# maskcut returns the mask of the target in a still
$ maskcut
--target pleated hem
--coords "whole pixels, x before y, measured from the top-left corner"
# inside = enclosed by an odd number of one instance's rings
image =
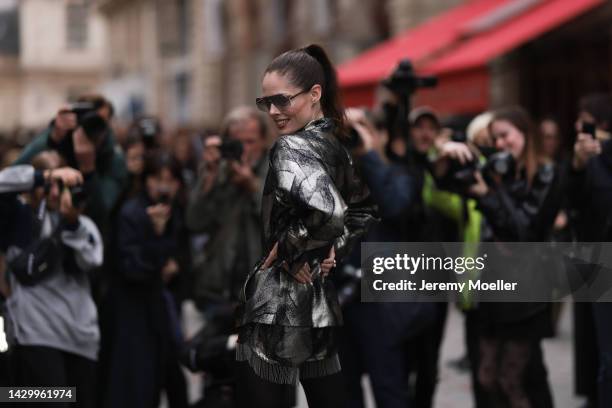
[[[256,355],[248,345],[238,343],[236,350],[236,361],[247,361],[249,365],[257,375],[266,380],[274,383],[296,385],[298,384],[299,379],[303,379],[319,377],[330,375],[341,371],[341,366],[337,353],[332,357],[323,360],[309,361],[303,363],[297,367],[288,366],[267,362]]]

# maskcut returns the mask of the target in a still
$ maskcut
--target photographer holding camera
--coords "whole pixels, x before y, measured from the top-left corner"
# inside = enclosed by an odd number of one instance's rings
[[[0,249],[6,253],[10,291],[6,304],[7,312],[7,330],[12,348],[10,356],[13,386],[76,386],[78,395],[77,407],[94,407],[96,363],[100,339],[96,306],[92,300],[88,272],[103,263],[103,243],[98,229],[91,219],[82,215],[82,205],[75,202],[75,190],[83,181],[82,173],[70,168],[59,168],[61,160],[55,152],[43,152],[33,158],[33,167],[26,165],[14,166],[0,173],[0,212],[1,226]],[[20,192],[26,193],[24,202],[17,197]]]
[[[612,124],[612,98],[607,94],[590,94],[580,99],[578,120],[576,122],[577,137],[574,146],[574,155],[569,173],[569,195],[570,207],[573,211],[578,241],[587,242],[612,242],[612,143],[610,139],[610,132]],[[575,303],[576,351],[576,378],[577,392],[587,395],[590,406],[608,407],[612,405],[612,302]],[[594,395],[596,378],[597,382],[598,395]]]
[[[78,169],[83,175],[85,180],[84,187],[90,199],[85,213],[92,218],[104,234],[108,224],[109,215],[121,193],[126,177],[126,170],[123,155],[115,143],[115,137],[109,125],[113,115],[113,106],[104,97],[97,95],[86,95],[79,98],[75,104],[61,108],[50,125],[27,146],[14,164],[28,164],[39,153],[48,149],[57,151],[68,166]]]
[[[146,156],[142,177],[143,191],[122,206],[117,222],[117,269],[107,297],[103,323],[103,345],[101,359],[102,406],[111,408],[132,408],[158,406],[161,390],[165,389],[171,407],[188,407],[185,380],[177,361],[182,343],[175,302],[167,286],[186,270],[179,243],[183,220],[177,199],[182,186],[181,166],[170,156],[162,151],[152,151]]]
[[[412,406],[408,382],[412,364],[416,361],[415,355],[410,352],[410,340],[423,333],[432,323],[435,312],[433,304],[400,303],[360,303],[358,286],[353,297],[358,301],[345,301],[343,305],[344,324],[340,346],[340,358],[349,387],[350,407],[364,407],[361,377],[364,372],[368,374],[377,406],[386,408]],[[350,146],[356,169],[369,188],[372,201],[377,205],[380,221],[370,228],[364,240],[378,242],[399,242],[407,240],[411,226],[405,220],[406,214],[416,202],[420,201],[421,187],[410,173],[408,168],[389,147],[389,131],[383,114],[371,113],[362,109],[348,109],[346,113],[347,122],[351,128]],[[352,263],[359,264],[359,250],[351,255]],[[339,281],[343,276],[336,273],[332,278]],[[389,335],[380,337],[381,331]],[[342,264],[341,271],[347,267]]]
[[[257,261],[261,254],[261,238],[260,205],[262,190],[268,167],[267,145],[268,125],[267,118],[256,110],[248,107],[236,108],[229,113],[223,124],[221,137],[211,136],[204,141],[203,162],[198,180],[190,196],[186,217],[187,226],[192,232],[208,233],[209,239],[205,248],[205,258],[200,264],[195,266],[194,276],[195,282],[195,297],[197,301],[226,303],[237,300],[241,286],[251,265]]]
[[[546,241],[552,228],[560,200],[560,186],[558,170],[552,162],[542,154],[537,136],[529,116],[522,108],[512,107],[494,112],[489,129],[499,153],[490,156],[486,164],[473,170],[473,182],[467,189],[469,194],[477,200],[479,210],[483,214],[485,225],[491,232],[490,240],[515,242]],[[551,331],[550,309],[543,303],[481,303],[479,307],[480,333],[480,358],[478,376],[483,398],[487,407],[496,407],[508,403],[512,406],[552,407],[552,400],[541,348],[541,339]]]

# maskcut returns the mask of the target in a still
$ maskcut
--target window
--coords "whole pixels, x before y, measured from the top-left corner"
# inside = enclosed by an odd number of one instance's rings
[[[82,49],[87,46],[88,36],[89,5],[87,0],[77,1],[73,0],[67,3],[66,18],[66,33],[67,37],[66,41],[69,49]]]

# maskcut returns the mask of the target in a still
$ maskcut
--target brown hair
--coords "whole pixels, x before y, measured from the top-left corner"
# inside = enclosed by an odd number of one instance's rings
[[[523,134],[525,139],[525,146],[519,158],[519,165],[525,166],[528,181],[530,185],[538,170],[538,166],[548,160],[542,155],[541,143],[541,139],[535,126],[529,114],[522,107],[516,106],[503,108],[493,112],[493,117],[489,123],[489,131],[492,135],[492,127],[494,122],[502,120],[509,122]]]
[[[327,54],[321,46],[313,44],[306,47],[288,51],[276,57],[266,68],[265,73],[277,72],[288,77],[290,82],[303,90],[308,90],[318,83],[322,88],[322,94],[320,102],[324,116],[333,120],[335,125],[334,133],[337,137],[346,138],[344,109],[340,98],[338,81],[336,71]]]
[[[46,150],[39,153],[31,159],[31,164],[35,170],[44,170],[55,169],[60,167],[64,165],[63,160],[60,155],[56,151],[52,150]]]

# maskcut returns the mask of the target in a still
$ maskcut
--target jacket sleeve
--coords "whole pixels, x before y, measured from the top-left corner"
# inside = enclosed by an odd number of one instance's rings
[[[102,239],[99,231],[94,222],[86,216],[80,216],[77,225],[73,226],[69,226],[61,232],[61,238],[63,243],[74,250],[76,262],[81,270],[87,271],[102,265],[104,249]]]
[[[491,188],[487,194],[478,200],[478,208],[482,213],[493,230],[494,234],[499,240],[524,241],[540,241],[546,239],[558,210],[559,206],[559,177],[553,165],[546,165],[535,175],[531,186],[525,196],[519,199],[513,199],[504,188]]]
[[[295,213],[295,217],[291,222],[288,228],[281,232],[278,241],[278,259],[291,265],[308,251],[328,247],[337,238],[343,234],[347,207],[340,193],[318,157],[308,148],[296,143],[291,144],[286,139],[281,137],[277,141],[271,157],[271,169],[276,185],[275,198],[280,205],[290,207]]]
[[[118,243],[121,274],[128,281],[145,284],[161,281],[161,270],[168,260],[176,250],[176,242],[168,235],[156,236],[149,220],[134,211],[126,211],[125,205],[119,217],[118,228]]]
[[[33,167],[29,165],[16,165],[0,171],[0,194],[9,193],[19,193],[29,191],[33,188],[40,185],[41,186],[45,183],[41,172],[35,171]]]
[[[347,167],[347,175],[350,187],[347,201],[348,207],[345,213],[345,222],[342,235],[336,239],[334,244],[336,256],[336,259],[341,260],[352,251],[353,246],[365,235],[372,224],[378,221],[378,204],[370,190],[368,185],[361,180],[353,169],[352,164]]]
[[[364,180],[369,188],[373,200],[378,206],[379,216],[387,218],[392,218],[400,215],[403,210],[410,205],[416,195],[415,184],[408,173],[400,174],[393,171],[392,166],[384,163],[376,152],[370,151],[363,156],[360,161]]]
[[[124,159],[121,152],[114,150],[111,161],[112,165],[108,166],[104,171],[98,170],[90,174],[85,176],[85,186],[89,194],[89,199],[87,204],[86,213],[98,223],[105,221],[115,205],[123,189],[127,176],[127,172]]]
[[[17,165],[30,164],[32,160],[36,155],[49,148],[49,140],[51,133],[53,124],[46,128],[29,143],[24,149],[13,165]]]

